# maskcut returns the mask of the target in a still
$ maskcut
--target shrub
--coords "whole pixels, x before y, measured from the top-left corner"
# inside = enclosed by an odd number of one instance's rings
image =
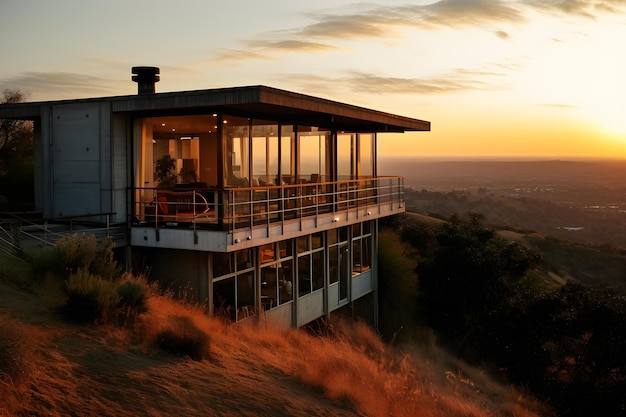
[[[149,295],[150,289],[144,277],[135,277],[130,274],[126,274],[122,279],[118,285],[117,292],[119,299],[120,319],[120,323],[129,326],[133,326],[138,315],[148,311],[147,300]]]
[[[32,268],[34,277],[40,278],[50,273],[60,277],[68,277],[70,273],[75,272],[81,267],[93,274],[108,279],[114,279],[120,274],[120,268],[114,257],[114,244],[110,237],[99,241],[94,235],[75,235],[65,236],[57,240],[54,246],[32,249],[27,252],[26,257]]]
[[[32,282],[32,274],[28,265],[21,260],[16,258],[9,258],[4,256],[0,256],[0,279],[13,284],[20,288],[26,289],[29,288]]]
[[[65,276],[65,265],[63,253],[57,246],[49,246],[48,247],[32,249],[26,252],[26,258],[31,266],[33,275],[35,279],[39,279],[50,273],[60,276]]]
[[[79,268],[76,272],[71,273],[67,281],[66,289],[67,291],[67,300],[65,304],[65,313],[70,319],[80,322],[88,322],[100,324],[106,324],[114,314],[120,301],[116,283],[91,274],[83,268]]]
[[[189,317],[181,316],[172,316],[168,327],[160,331],[156,337],[156,343],[159,348],[170,353],[180,356],[187,356],[194,360],[200,360],[204,359],[208,356],[210,339],[208,335],[197,327]]]
[[[120,270],[115,260],[113,251],[114,245],[113,241],[109,238],[100,241],[93,235],[75,235],[62,237],[56,242],[56,246],[61,254],[65,270],[71,272],[75,271],[79,268],[85,268],[91,273],[107,279],[113,279],[119,274]]]
[[[403,244],[399,237],[392,231],[384,230],[379,233],[379,252],[378,256],[379,268],[379,285],[380,323],[383,336],[388,340],[393,340],[395,335],[403,328],[408,329],[414,328],[416,324],[416,311],[418,291],[418,279],[415,269],[417,265],[417,254],[411,252],[407,245]],[[401,333],[405,335],[408,331]]]

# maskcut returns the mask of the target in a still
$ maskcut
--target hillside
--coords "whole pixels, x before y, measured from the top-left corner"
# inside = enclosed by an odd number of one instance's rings
[[[543,275],[547,280],[563,283],[569,280],[575,280],[590,285],[599,285],[617,288],[626,293],[626,251],[608,244],[595,244],[566,239],[576,237],[569,233],[563,233],[561,238],[525,229],[518,229],[496,223],[492,225],[505,240],[518,242],[540,253],[542,258],[541,267],[536,272]],[[438,217],[429,216],[423,213],[409,211],[407,214],[427,224],[441,223],[443,215],[432,214]],[[489,213],[493,213],[493,204],[484,206]],[[494,219],[494,215],[485,215],[486,222]],[[443,206],[439,206],[439,212],[444,211]],[[456,211],[451,210],[450,215]]]
[[[230,326],[209,318],[196,307],[184,306],[166,297],[154,295],[149,298],[149,311],[141,316],[133,330],[109,326],[68,324],[58,312],[61,297],[57,284],[38,285],[26,291],[0,280],[0,403],[0,416],[142,416],[321,416],[541,416],[539,404],[512,388],[494,382],[482,371],[466,367],[431,344],[420,351],[413,349],[411,355],[384,344],[364,326],[330,326],[321,336],[302,331],[274,329],[266,323]],[[201,361],[172,355],[145,343],[145,336],[168,324],[200,329],[208,338],[207,353]],[[1,368],[9,355],[20,371],[12,377]]]

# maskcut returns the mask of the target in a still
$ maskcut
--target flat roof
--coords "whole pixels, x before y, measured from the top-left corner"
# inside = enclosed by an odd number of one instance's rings
[[[257,118],[265,118],[285,123],[295,123],[346,130],[384,132],[430,131],[430,122],[379,111],[270,87],[258,85],[252,86],[135,95],[95,98],[24,103],[0,104],[0,118],[17,119],[32,119],[40,117],[42,107],[60,104],[74,104],[84,102],[110,102],[112,112],[131,113],[144,117],[153,116],[196,114],[215,112]]]

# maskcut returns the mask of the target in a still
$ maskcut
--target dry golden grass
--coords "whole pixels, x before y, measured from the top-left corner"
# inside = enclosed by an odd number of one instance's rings
[[[4,382],[0,394],[0,416],[63,415],[92,416],[166,416],[175,415],[198,416],[306,416],[315,415],[388,417],[481,416],[532,417],[542,415],[542,406],[513,388],[496,383],[480,370],[467,367],[447,355],[433,344],[403,352],[384,344],[365,324],[330,323],[323,334],[314,335],[301,330],[277,328],[261,317],[231,326],[206,315],[201,307],[181,304],[165,296],[153,295],[148,300],[148,312],[140,315],[134,329],[66,324],[54,313],[55,302],[41,303],[42,297],[21,292],[0,282],[0,311],[14,312],[13,324],[28,331],[19,333],[32,349],[28,352],[29,371],[18,384]],[[194,360],[165,353],[157,348],[159,335],[165,330],[175,330],[181,319],[206,336],[202,358]]]

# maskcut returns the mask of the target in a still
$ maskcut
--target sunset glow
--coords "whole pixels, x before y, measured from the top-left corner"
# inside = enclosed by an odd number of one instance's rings
[[[4,2],[0,7],[3,64],[0,70],[0,89],[17,89],[29,92],[32,101],[134,94],[136,87],[130,80],[130,68],[135,65],[153,65],[161,68],[161,79],[156,92],[174,91],[261,84],[431,121],[433,132],[380,141],[380,155],[455,156],[626,157],[626,1],[581,1],[465,0],[353,2],[337,0],[321,0],[311,4],[280,0],[259,8],[254,1],[229,2],[181,0],[179,18],[170,9],[142,1],[128,3],[117,0],[99,4],[66,0],[62,1]]]

